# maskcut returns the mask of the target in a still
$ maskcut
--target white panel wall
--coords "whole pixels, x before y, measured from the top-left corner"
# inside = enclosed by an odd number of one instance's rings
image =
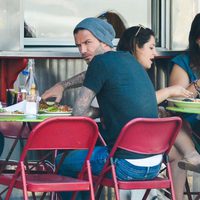
[[[22,0],[0,0],[0,50],[18,50],[22,48],[23,28],[23,19],[22,4]],[[19,30],[21,29],[22,31]]]
[[[200,0],[173,0],[172,3],[172,13],[171,36],[172,40],[171,47],[173,50],[182,50],[187,48],[188,44],[188,38],[191,24],[193,19],[196,14],[196,13],[200,12]]]

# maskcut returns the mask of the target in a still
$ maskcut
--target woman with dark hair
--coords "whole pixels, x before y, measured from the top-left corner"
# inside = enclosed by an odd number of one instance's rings
[[[154,33],[151,29],[143,27],[142,25],[138,26],[134,26],[125,30],[118,44],[117,49],[119,51],[129,51],[138,61],[145,69],[149,69],[156,54],[155,43],[155,37]],[[188,159],[192,163],[196,166],[200,164],[200,155],[196,151],[193,143],[187,133],[187,127],[183,126],[181,131],[177,137],[175,144],[171,151],[169,155],[170,157],[170,161],[172,169],[174,184],[176,196],[177,200],[183,200],[183,195],[186,177],[186,171],[181,169],[177,167],[179,162],[183,157]],[[170,87],[164,88],[156,92],[157,102],[159,103],[171,96],[188,96],[192,94],[183,88],[182,86],[175,85]]]
[[[200,62],[200,13],[195,16],[195,17],[192,23],[189,35],[189,46],[186,52],[186,53],[180,55],[171,60],[173,65],[170,77],[170,85],[174,85],[177,84],[181,85],[194,93],[195,96],[198,96],[200,91]]]
[[[141,25],[137,26],[134,26],[127,29],[126,29],[121,37],[117,46],[117,50],[124,51],[128,51],[133,55],[134,55],[140,64],[146,69],[150,69],[154,58],[157,54],[155,47],[155,36],[153,31],[152,30]],[[182,87],[177,85],[161,89],[156,92],[157,102],[158,104],[165,100],[169,97],[176,96],[189,96],[193,94],[189,92]]]
[[[126,29],[125,21],[122,16],[118,13],[113,11],[107,11],[105,12],[96,18],[99,18],[105,20],[112,25],[116,33],[116,38],[120,38],[123,33]]]
[[[177,84],[182,86],[193,93],[195,97],[199,97],[200,91],[200,13],[195,16],[192,23],[189,35],[189,45],[187,51],[183,54],[179,55],[176,57],[172,59],[172,66],[169,83],[170,86],[177,85]],[[186,114],[182,117],[190,124],[191,132],[193,131],[197,133],[200,137],[200,125],[199,116],[195,114]],[[200,140],[197,135],[192,135],[197,150],[200,152]],[[186,163],[181,165],[182,168],[191,170],[191,164],[186,162]],[[198,172],[200,172],[200,167],[199,165]]]

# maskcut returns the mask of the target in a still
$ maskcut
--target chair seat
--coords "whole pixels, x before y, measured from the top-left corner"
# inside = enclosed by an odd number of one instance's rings
[[[27,189],[28,191],[37,192],[59,191],[72,191],[83,190],[83,191],[91,189],[90,188],[89,183],[86,179],[86,181],[69,177],[60,176],[55,174],[28,174],[27,176],[26,174],[27,185]],[[3,184],[8,185],[10,182],[13,176],[12,174],[4,174],[0,176],[0,183]],[[17,178],[15,186],[17,188],[21,188],[22,186],[22,180],[20,176],[19,178]]]
[[[144,189],[144,186],[147,189],[157,189],[166,188],[170,187],[170,181],[168,179],[164,178],[156,177],[156,178],[152,180],[134,181],[119,181],[118,179],[118,185],[120,188],[121,189],[129,190],[134,189]],[[114,187],[114,182],[111,180],[113,179],[105,178],[102,181],[103,185],[110,187]]]

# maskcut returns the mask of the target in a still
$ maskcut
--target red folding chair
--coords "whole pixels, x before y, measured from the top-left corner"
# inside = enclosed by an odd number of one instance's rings
[[[181,118],[177,117],[169,117],[171,118],[166,118],[150,119],[140,118],[132,120],[125,125],[122,130],[114,146],[111,151],[108,159],[99,177],[95,182],[95,187],[96,195],[97,199],[99,199],[103,186],[113,187],[115,191],[116,199],[119,200],[119,189],[127,190],[138,189],[146,189],[143,199],[146,199],[151,189],[157,189],[168,188],[171,192],[171,199],[175,200],[175,195],[174,191],[172,178],[170,165],[168,161],[168,154],[173,144],[180,129],[182,123]],[[115,167],[113,160],[115,153],[118,148],[126,150],[137,153],[146,154],[163,154],[165,159],[162,160],[166,165],[166,177],[164,178],[158,177],[152,180],[136,181],[119,181],[116,176]],[[112,178],[107,178],[106,176],[107,172],[112,174]]]
[[[28,191],[33,193],[38,192],[44,192],[45,195],[47,191],[48,192],[71,191],[90,191],[90,197],[94,200],[94,192],[91,171],[90,162],[89,160],[98,137],[98,128],[96,124],[92,119],[85,117],[57,117],[53,118],[50,118],[44,121],[39,124],[32,130],[25,146],[20,157],[17,169],[14,175],[10,174],[0,174],[0,184],[9,186],[5,199],[8,200],[10,197],[13,188],[17,188],[23,190],[24,198],[25,200],[28,199]],[[46,174],[37,174],[37,172],[28,174],[28,170],[26,170],[26,158],[29,151],[42,150],[71,150],[73,149],[88,149],[88,153],[81,171],[78,176],[78,178],[74,178],[62,176],[57,174],[57,169],[55,169],[55,172],[50,174],[48,171]],[[75,198],[76,194],[72,196]]]

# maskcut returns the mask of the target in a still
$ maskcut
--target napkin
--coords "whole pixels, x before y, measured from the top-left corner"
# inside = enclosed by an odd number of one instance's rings
[[[10,112],[19,111],[25,113],[26,105],[26,100],[23,101],[18,103],[4,108],[6,111]]]

